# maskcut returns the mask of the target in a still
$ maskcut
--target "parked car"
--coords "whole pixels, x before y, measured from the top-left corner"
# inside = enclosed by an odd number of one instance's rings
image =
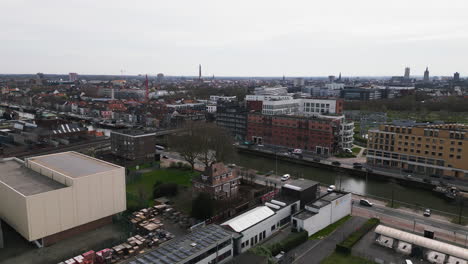
[[[164,159],[168,159],[168,156],[164,155],[161,157]]]
[[[369,201],[365,199],[361,199],[360,202],[360,204],[365,206],[372,207],[373,205],[374,204]]]
[[[332,192],[336,190],[336,186],[335,185],[331,185],[327,188],[327,192]]]
[[[430,177],[435,178],[441,178],[441,176],[439,175],[433,174],[431,175],[430,176]]]
[[[426,217],[430,217],[431,215],[431,210],[429,209],[425,209],[423,215]]]
[[[414,263],[410,260],[406,259],[402,264],[412,264]]]
[[[351,155],[352,151],[352,150],[348,148],[344,148],[343,151],[346,153],[350,153]]]
[[[290,174],[285,174],[281,177],[281,181],[286,181],[290,179]]]
[[[335,166],[340,166],[341,164],[341,163],[337,161],[333,161],[331,164]]]
[[[452,180],[453,178],[449,176],[443,176],[442,178],[446,180]]]
[[[264,147],[264,145],[263,144],[259,144],[256,146],[260,147]]]
[[[364,166],[360,163],[353,163],[353,168],[358,169],[362,169],[363,167]]]
[[[283,261],[285,254],[285,252],[283,251],[279,251],[281,252],[277,255],[275,257],[276,262],[278,262],[278,263],[282,261]]]
[[[316,162],[320,162],[321,161],[320,158],[313,158],[313,161]]]

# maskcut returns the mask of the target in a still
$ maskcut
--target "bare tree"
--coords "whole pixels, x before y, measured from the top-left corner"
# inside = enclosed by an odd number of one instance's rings
[[[198,158],[206,167],[208,167],[217,162],[223,162],[228,160],[235,154],[234,150],[232,138],[228,133],[228,132],[214,124],[200,123],[191,122],[187,124],[183,132],[179,135],[173,136],[169,139],[169,146],[179,153],[188,163],[190,163],[193,169]]]

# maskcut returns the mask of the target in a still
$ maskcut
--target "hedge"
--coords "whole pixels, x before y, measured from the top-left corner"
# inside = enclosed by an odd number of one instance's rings
[[[271,245],[267,246],[273,256],[277,255],[278,254],[282,251],[286,252],[294,248],[308,240],[308,234],[305,230],[301,232],[291,234],[282,241]]]
[[[336,245],[336,247],[335,251],[339,253],[348,254],[350,254],[353,246],[366,234],[380,223],[380,220],[375,218],[371,218],[366,222],[359,228],[348,236],[344,241]]]

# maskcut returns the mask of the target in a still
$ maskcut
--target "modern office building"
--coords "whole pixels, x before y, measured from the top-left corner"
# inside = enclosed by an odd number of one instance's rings
[[[186,235],[172,240],[155,249],[128,260],[123,264],[139,264],[143,263],[166,264],[194,264],[225,263],[232,259],[234,254],[233,241],[233,233],[217,225],[210,225],[197,229]]]
[[[395,122],[392,124],[384,125],[380,125],[379,129],[369,131],[367,161],[369,165],[389,168],[410,170],[419,173],[429,175],[441,175],[454,177],[468,179],[468,163],[466,162],[468,150],[468,126],[463,124],[434,124],[407,122]]]
[[[247,127],[247,140],[251,141],[257,144],[264,144],[282,146],[290,148],[297,148],[315,152],[318,154],[328,155],[336,152],[343,148],[347,148],[351,147],[353,142],[354,126],[354,122],[347,122],[343,116],[308,116],[286,115],[263,115],[259,113],[249,113],[247,118],[248,122]]]
[[[156,134],[138,130],[125,130],[121,131],[111,131],[111,150],[114,155],[128,160],[143,162],[148,161],[153,161],[155,156]]]
[[[238,193],[238,187],[240,184],[240,176],[238,176],[237,171],[230,167],[225,166],[223,163],[216,163],[209,167],[205,168],[205,171],[199,176],[193,178],[192,180],[194,193],[204,192],[209,194],[214,200],[228,199],[237,195]]]
[[[344,102],[340,99],[324,99],[306,98],[301,99],[274,100],[272,99],[262,101],[262,113],[265,115],[286,115],[290,114],[305,115],[317,115],[338,114],[342,114]]]
[[[35,241],[38,246],[47,246],[65,238],[90,230],[112,222],[112,216],[126,210],[125,179],[125,168],[74,152],[64,152],[56,154],[27,158],[24,162],[15,158],[0,160],[0,218],[6,222],[25,238],[29,241]]]
[[[362,88],[348,87],[344,87],[346,88],[340,91],[341,92],[340,97],[345,99],[346,100],[360,100],[362,101],[377,100],[382,98],[382,94],[380,89],[370,88]]]
[[[217,106],[216,113],[216,124],[221,127],[225,129],[237,140],[242,141],[245,139],[247,126],[247,109],[237,103],[226,103]]]

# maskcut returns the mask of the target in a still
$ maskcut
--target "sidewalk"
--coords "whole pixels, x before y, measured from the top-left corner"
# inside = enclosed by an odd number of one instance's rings
[[[333,253],[337,244],[341,242],[353,232],[367,221],[367,219],[361,217],[353,217],[347,221],[326,238],[322,240],[310,240],[301,246],[300,246],[287,253],[288,256],[293,256],[295,260],[291,263],[300,264],[318,264],[325,258]]]

